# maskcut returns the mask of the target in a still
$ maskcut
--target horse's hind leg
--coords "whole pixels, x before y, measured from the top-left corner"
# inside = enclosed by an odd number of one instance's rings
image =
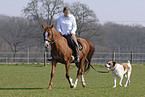
[[[84,78],[83,73],[81,74],[82,78],[82,86],[85,87],[86,86]]]
[[[56,64],[57,62],[56,61],[52,61],[52,68],[51,73],[51,77],[48,89],[52,89],[53,80],[54,74],[56,68]]]
[[[70,64],[69,61],[66,65],[65,63],[66,73],[66,77],[70,85],[70,88],[73,88],[74,87],[74,83],[73,85],[72,80],[69,75],[69,68]]]
[[[78,66],[77,77],[73,88],[76,88],[79,76],[82,74],[82,69],[85,59],[86,58],[83,58],[80,63],[76,64]]]

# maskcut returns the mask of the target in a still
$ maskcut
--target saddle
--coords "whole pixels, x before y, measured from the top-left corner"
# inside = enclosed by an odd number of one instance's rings
[[[73,39],[72,38],[70,34],[68,35],[63,35],[63,37],[65,37],[67,39],[68,45],[71,49],[73,52],[73,56],[77,57],[76,56],[76,54],[77,50],[76,52],[76,46],[77,46]],[[82,44],[77,40],[79,46],[79,50],[82,50],[83,48]]]

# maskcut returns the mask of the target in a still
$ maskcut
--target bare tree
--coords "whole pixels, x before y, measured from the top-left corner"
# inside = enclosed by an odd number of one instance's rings
[[[75,2],[77,3],[73,3],[71,6],[71,13],[75,16],[77,24],[77,36],[81,36],[79,35],[83,32],[94,32],[95,31],[96,33],[96,25],[97,27],[96,23],[98,22],[98,19],[97,19],[95,14],[93,10],[89,9],[90,8],[86,5],[79,2]]]
[[[124,52],[133,51],[137,51],[141,52],[144,51],[140,49],[144,49],[145,45],[144,46],[145,40],[145,28],[141,26],[137,25],[133,26],[129,25],[122,25],[109,22],[109,23],[104,24],[104,29],[106,29],[107,36],[106,34],[106,38],[107,42],[108,45],[109,43],[108,48],[111,48],[112,51],[116,51],[120,50]]]
[[[4,41],[5,42],[9,45],[10,48],[13,53],[13,57],[15,57],[16,53],[17,52],[24,49],[25,48],[29,46],[28,42],[26,41],[30,41],[26,39],[28,38],[24,38],[25,35],[28,30],[28,21],[22,18],[15,17],[9,18],[11,17],[6,17],[6,18],[0,21],[2,24],[0,26],[0,35],[1,37]]]
[[[40,25],[44,24],[51,25],[53,21],[55,15],[56,15],[62,12],[62,7],[64,3],[63,4],[63,0],[31,0],[23,10],[22,10],[25,15],[26,16],[30,19],[34,19],[33,20],[38,22]]]
[[[22,11],[27,18],[32,19],[30,20],[37,22],[35,23],[39,24],[34,27],[37,29],[33,29],[33,32],[34,32],[33,35],[31,36],[34,36],[34,37],[37,42],[38,47],[42,47],[42,43],[43,44],[42,42],[43,40],[42,37],[43,39],[42,32],[42,28],[39,27],[42,27],[42,24],[45,25],[47,24],[48,25],[56,24],[55,16],[60,15],[58,14],[62,13],[62,8],[64,5],[64,4],[63,0],[31,0],[27,5]],[[34,34],[35,33],[35,37]],[[35,30],[35,32],[34,31]]]

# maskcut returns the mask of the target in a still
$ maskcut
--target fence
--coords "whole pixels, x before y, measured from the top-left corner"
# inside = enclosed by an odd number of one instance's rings
[[[134,52],[126,53],[117,53],[115,52],[111,53],[99,52],[95,52],[92,59],[92,63],[100,64],[104,64],[111,60],[114,60],[118,62],[128,62],[126,61],[131,60],[131,62],[136,63],[145,63],[145,53],[132,53]],[[13,52],[0,52],[0,63],[20,63],[24,62],[25,63],[33,63],[31,62],[40,63],[44,63],[48,61],[44,58],[46,57],[47,59],[47,55],[48,56],[51,54],[44,52],[17,52],[15,57],[13,57]]]
[[[17,52],[14,58],[14,53],[12,52],[0,52],[0,62],[3,63],[23,63],[21,62],[27,63],[36,62],[36,63],[38,62],[42,63],[44,59],[44,52]]]
[[[100,64],[104,64],[108,62],[109,61],[113,60],[119,62],[127,62],[129,59],[131,62],[140,63],[134,60],[138,60],[136,59],[132,59],[134,58],[138,58],[139,60],[139,55],[138,57],[137,53],[132,54],[134,53],[130,52],[132,53],[114,53],[116,52],[111,53],[99,52],[101,53],[97,52],[96,52],[93,57],[93,58],[92,62],[95,63]],[[144,61],[145,59],[145,52],[144,54]],[[132,57],[135,55],[137,55],[137,57]]]

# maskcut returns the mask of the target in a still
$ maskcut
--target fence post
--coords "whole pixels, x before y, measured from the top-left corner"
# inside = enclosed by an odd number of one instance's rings
[[[28,56],[27,63],[29,64],[30,55],[29,50],[29,46],[28,49]]]
[[[131,60],[130,60],[132,64],[133,62],[133,51],[131,51]]]
[[[46,49],[44,52],[44,66],[46,66]]]
[[[112,57],[112,61],[115,61],[115,52],[114,50]]]

